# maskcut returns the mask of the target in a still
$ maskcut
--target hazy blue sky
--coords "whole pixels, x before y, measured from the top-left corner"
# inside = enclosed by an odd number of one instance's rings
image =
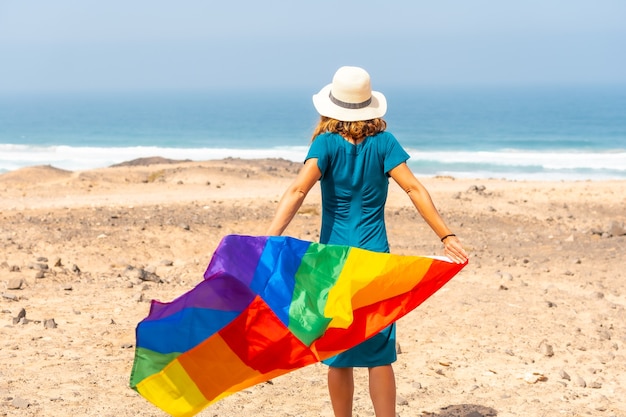
[[[260,88],[281,86],[314,89],[321,87],[340,65],[362,65],[372,74],[375,88],[403,85],[600,84],[626,84],[626,0],[526,0],[522,1],[452,0],[423,1],[317,0],[313,1],[171,0],[0,0],[0,92],[12,91],[156,89]]]

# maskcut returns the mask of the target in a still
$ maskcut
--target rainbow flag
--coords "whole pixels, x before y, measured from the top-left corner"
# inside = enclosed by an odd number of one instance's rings
[[[415,308],[440,288],[464,267],[443,258],[393,255],[344,246],[315,243],[288,237],[261,237],[230,235],[221,241],[204,275],[205,279],[190,291],[169,303],[152,301],[149,315],[138,324],[136,331],[136,350],[130,381],[130,386],[155,405],[174,417],[193,416],[208,405],[240,390],[343,352],[377,333]]]

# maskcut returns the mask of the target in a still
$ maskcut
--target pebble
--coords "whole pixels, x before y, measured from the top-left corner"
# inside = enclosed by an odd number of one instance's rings
[[[559,375],[562,379],[570,381],[571,379],[570,375],[564,370],[560,370],[559,373]]]
[[[474,192],[480,194],[484,193],[485,189],[486,191],[486,186],[482,185],[471,185],[467,191],[468,193],[470,192]]]
[[[408,400],[400,395],[398,395],[396,399],[396,401],[397,405],[404,406],[409,405],[409,404]]]
[[[590,388],[594,389],[598,389],[602,388],[602,383],[599,381],[594,381],[589,384],[589,385]]]
[[[11,402],[11,405],[16,408],[22,409],[26,409],[30,406],[30,402],[27,400],[19,397],[15,397]]]
[[[626,228],[625,228],[623,223],[619,223],[615,221],[614,221],[609,224],[609,225],[606,231],[610,236],[621,236],[626,235]]]
[[[609,400],[606,396],[600,395],[592,400],[590,403],[591,408],[592,408],[597,411],[607,411],[609,404],[610,406],[610,402]],[[613,415],[609,415],[606,417],[616,417],[614,414]]]
[[[521,378],[525,381],[530,384],[534,384],[538,382],[543,382],[547,381],[547,377],[540,372],[528,372]]]
[[[44,263],[30,263],[29,265],[29,269],[34,269],[44,271],[49,269],[48,265]]]
[[[583,387],[583,388],[587,386],[586,382],[582,377],[578,376],[576,376],[576,378],[572,381],[575,386],[579,387]]]
[[[611,352],[607,352],[603,354],[602,354],[599,359],[602,364],[606,364],[614,360],[615,358],[615,354]]]
[[[626,228],[624,224],[613,221],[606,228],[602,229],[596,227],[590,228],[590,232],[595,235],[599,235],[603,237],[603,238],[607,238],[626,235]]]
[[[13,325],[20,324],[27,324],[26,313],[26,311],[23,307],[19,312],[17,316],[12,319],[12,321]]]
[[[138,279],[142,281],[149,281],[157,283],[161,283],[162,281],[160,277],[156,274],[154,272],[150,272],[142,268],[136,268],[128,265],[124,273],[126,277]]]
[[[23,281],[21,278],[12,278],[14,279],[10,279],[7,284],[7,289],[12,290],[18,290],[22,289]]]
[[[548,357],[552,357],[554,354],[553,347],[550,345],[546,343],[542,343],[541,346],[541,352],[544,356]]]
[[[513,279],[513,275],[507,272],[501,272],[500,275],[502,279],[508,281],[512,281]]]
[[[57,324],[54,319],[54,318],[50,319],[46,319],[44,322],[44,328],[51,329],[57,328]]]

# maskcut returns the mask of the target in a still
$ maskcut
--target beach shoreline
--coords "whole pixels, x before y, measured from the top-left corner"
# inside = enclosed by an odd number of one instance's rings
[[[281,195],[302,164],[279,159],[246,160],[230,158],[210,161],[158,161],[82,171],[67,171],[48,166],[36,166],[0,174],[0,254],[0,351],[5,359],[0,364],[0,416],[155,416],[165,415],[127,387],[134,351],[134,328],[147,314],[150,299],[170,301],[199,282],[217,244],[227,234],[264,235]],[[626,273],[623,269],[626,244],[626,180],[586,181],[524,181],[436,177],[423,179],[441,213],[471,254],[469,265],[444,288],[399,322],[398,341],[401,352],[396,365],[399,415],[450,417],[458,415],[509,416],[626,416]],[[235,394],[207,408],[200,416],[284,415],[289,416],[331,416],[323,365],[314,365]],[[442,255],[441,244],[397,186],[391,183],[386,215],[391,251],[399,254]],[[320,191],[316,185],[285,234],[316,242],[320,223]],[[367,394],[365,374],[357,373],[356,415],[373,415]],[[24,308],[25,316],[16,320]]]

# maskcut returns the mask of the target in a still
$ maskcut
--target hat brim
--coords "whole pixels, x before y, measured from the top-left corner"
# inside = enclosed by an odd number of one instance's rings
[[[372,99],[370,104],[366,107],[358,109],[350,109],[338,106],[330,100],[330,95],[332,84],[328,84],[312,97],[314,106],[320,115],[347,122],[369,120],[383,117],[387,109],[387,102],[385,96],[381,93],[376,91],[372,91]]]

